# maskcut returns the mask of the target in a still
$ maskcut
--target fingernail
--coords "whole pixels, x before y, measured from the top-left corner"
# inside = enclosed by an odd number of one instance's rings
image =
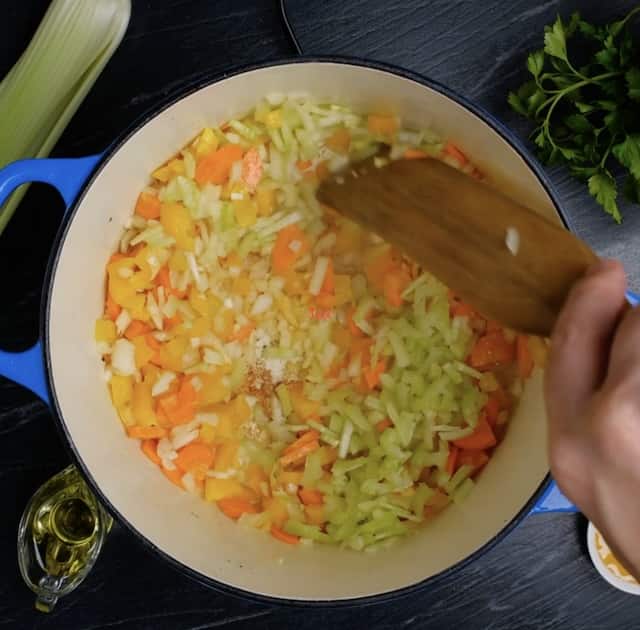
[[[587,270],[586,276],[596,275],[601,273],[606,272],[618,267],[620,263],[618,261],[611,259],[600,259]]]

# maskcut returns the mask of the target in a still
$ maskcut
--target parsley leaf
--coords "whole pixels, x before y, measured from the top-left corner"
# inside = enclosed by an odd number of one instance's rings
[[[631,99],[635,101],[640,101],[640,68],[634,67],[627,71],[625,77],[628,88],[628,94]]]
[[[640,180],[640,134],[636,134],[626,136],[625,140],[612,148],[612,152],[621,165],[627,168],[631,174],[636,180]]]
[[[567,53],[564,26],[560,17],[558,15],[556,21],[551,27],[546,27],[544,38],[544,52],[554,57],[567,61]]]
[[[621,223],[621,216],[616,201],[617,194],[616,183],[610,174],[605,172],[601,172],[593,175],[588,179],[588,189],[591,195],[595,198],[598,203],[602,205],[606,212],[612,216],[617,223]]]
[[[574,12],[565,24],[560,16],[544,30],[544,49],[530,52],[525,63],[531,78],[508,96],[508,102],[515,111],[536,124],[531,136],[541,160],[547,164],[564,164],[573,176],[587,182],[590,194],[616,222],[622,221],[617,202],[617,187],[611,170],[622,167],[628,174],[624,187],[625,197],[640,204],[640,120],[637,114],[640,94],[640,45],[634,41],[629,27],[630,21],[640,10],[638,5],[624,17],[605,25],[591,25]],[[574,56],[577,52],[581,62],[587,59],[586,65],[578,65]]]

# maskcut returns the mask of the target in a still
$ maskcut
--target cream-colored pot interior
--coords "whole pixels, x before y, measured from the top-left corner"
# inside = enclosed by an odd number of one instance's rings
[[[205,577],[252,593],[297,600],[336,600],[375,595],[407,587],[435,575],[468,557],[497,535],[526,505],[548,471],[545,449],[545,421],[540,374],[530,382],[505,440],[481,476],[473,493],[462,506],[449,508],[441,517],[387,553],[363,554],[319,546],[291,548],[261,533],[241,527],[220,514],[216,507],[172,486],[140,452],[137,443],[127,438],[112,406],[92,339],[94,320],[102,314],[105,262],[114,248],[141,188],[147,183],[150,170],[177,151],[205,125],[219,123],[249,110],[261,96],[273,91],[304,91],[323,99],[348,104],[360,110],[392,109],[410,125],[429,126],[457,143],[501,188],[558,221],[553,205],[543,186],[518,153],[480,118],[446,96],[415,81],[379,69],[335,62],[304,62],[261,68],[227,78],[189,95],[163,111],[128,138],[108,160],[81,201],[62,244],[50,294],[49,345],[52,384],[64,425],[89,474],[113,507],[142,536],[172,558]]]

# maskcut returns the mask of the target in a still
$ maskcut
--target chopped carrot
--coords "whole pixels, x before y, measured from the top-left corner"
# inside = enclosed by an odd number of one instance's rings
[[[274,525],[271,525],[270,532],[273,537],[282,542],[293,545],[298,544],[299,540],[299,536],[292,535],[285,532],[279,528]]]
[[[163,320],[163,326],[168,330],[182,323],[182,319],[181,314],[177,313],[172,317],[165,317]]]
[[[320,291],[322,293],[333,293],[335,290],[335,276],[333,263],[331,259],[328,259],[328,262],[323,281]]]
[[[445,156],[449,156],[455,160],[460,166],[465,166],[469,161],[467,157],[457,146],[450,142],[447,142],[443,147],[442,151]]]
[[[452,317],[466,317],[471,318],[475,316],[476,312],[474,308],[468,304],[458,299],[454,299],[450,304],[450,313]]]
[[[469,364],[474,368],[480,370],[490,369],[492,366],[509,364],[513,362],[515,357],[515,348],[513,343],[507,341],[502,331],[493,331],[486,334],[479,338],[473,347],[469,359]]]
[[[137,336],[144,335],[152,331],[152,327],[144,322],[140,320],[133,320],[129,325],[124,333],[126,338],[130,340]]]
[[[483,450],[495,446],[497,442],[494,432],[484,414],[482,414],[479,420],[474,432],[469,436],[453,441],[453,445],[466,450]]]
[[[180,488],[184,489],[183,485],[182,480],[183,473],[177,468],[173,470],[169,470],[164,467],[161,464],[160,468],[164,475],[173,483]]]
[[[107,293],[106,301],[105,306],[105,315],[111,320],[115,321],[122,310],[121,306],[116,303],[113,299],[110,293]]]
[[[236,520],[246,513],[252,514],[259,513],[259,508],[247,500],[240,497],[230,497],[216,501],[217,505],[224,514],[231,519]]]
[[[518,370],[520,377],[524,379],[528,378],[532,373],[534,366],[534,361],[530,350],[528,337],[525,335],[519,334],[516,339],[516,351]]]
[[[335,295],[331,293],[325,293],[321,292],[315,299],[316,304],[321,308],[326,309],[330,309],[336,306],[337,302],[337,299]]]
[[[386,366],[386,362],[380,359],[374,367],[367,367],[363,369],[363,373],[365,381],[369,389],[372,390],[380,383],[380,376],[385,372]]]
[[[241,341],[248,338],[255,327],[255,323],[250,321],[229,336],[229,341]]]
[[[177,392],[169,392],[158,397],[158,406],[165,414],[170,425],[176,426],[187,423],[194,418],[196,409],[197,393],[192,384],[190,379],[184,379]]]
[[[154,353],[149,360],[153,365],[160,367],[161,362],[160,349],[163,345],[153,336],[154,335],[150,333],[145,336],[145,340],[147,344],[154,352]]]
[[[135,208],[135,213],[146,219],[158,219],[160,216],[161,203],[157,195],[149,192],[142,192],[138,197]]]
[[[410,148],[405,151],[403,155],[403,159],[421,159],[429,157],[427,153],[421,150],[417,149],[412,149]]]
[[[168,266],[164,265],[158,272],[154,280],[154,285],[164,287],[166,292],[172,292],[172,287],[170,279],[170,270]]]
[[[272,266],[274,273],[283,274],[289,270],[298,259],[309,251],[310,246],[307,238],[304,232],[296,225],[292,224],[279,231],[272,252]]]
[[[349,130],[344,127],[340,127],[333,132],[333,134],[326,139],[325,144],[332,151],[341,155],[347,155],[349,151],[351,143],[351,134]]]
[[[398,128],[398,121],[396,117],[389,115],[383,115],[369,114],[367,121],[367,126],[370,133],[381,136],[385,136],[389,138],[394,136]]]
[[[296,168],[301,172],[307,171],[312,165],[312,161],[310,160],[298,160],[296,163]]]
[[[388,418],[386,418],[376,423],[375,427],[377,431],[381,433],[387,429],[393,426],[393,422]]]
[[[347,321],[349,330],[354,337],[361,337],[366,334],[357,326],[353,320],[353,316],[355,312],[356,308],[352,307],[347,313]]]
[[[162,345],[153,335],[154,334],[146,334],[145,339],[146,343],[153,349],[155,350],[159,350],[160,349]]]
[[[126,255],[120,252],[114,252],[110,257],[108,261],[108,264],[121,260],[128,257]]]
[[[448,456],[446,464],[446,471],[449,475],[453,475],[456,469],[458,454],[460,449],[454,445],[449,445],[449,451]]]
[[[307,488],[304,487],[299,489],[298,494],[301,502],[306,505],[320,505],[324,503],[324,497],[323,493],[315,489]]]
[[[280,458],[280,462],[283,467],[296,463],[298,463],[320,447],[318,439],[304,444],[295,450],[284,455]]]
[[[157,426],[150,426],[132,425],[127,428],[127,433],[130,438],[147,440],[148,439],[159,439],[167,436],[167,429]]]
[[[319,432],[315,430],[309,430],[304,433],[296,440],[284,449],[283,453],[287,454],[295,451],[303,445],[304,445],[315,440],[318,440],[320,436]]]
[[[243,151],[240,145],[230,143],[223,146],[216,150],[211,152],[203,157],[198,163],[196,167],[195,180],[200,186],[206,183],[219,184],[223,184],[227,182],[233,163],[241,159],[243,155]]]
[[[178,454],[174,462],[183,472],[202,473],[195,476],[204,476],[207,469],[214,463],[215,451],[211,446],[197,442],[193,442],[178,450]]]
[[[245,154],[243,158],[241,177],[242,181],[246,184],[248,189],[253,192],[262,178],[263,168],[262,160],[258,151],[255,147],[251,147]]]
[[[161,461],[160,457],[157,454],[157,439],[146,439],[141,442],[140,446],[143,453],[155,464],[160,465]]]
[[[476,474],[480,470],[487,464],[490,458],[486,452],[482,450],[460,450],[458,454],[457,463],[457,467],[460,467],[464,465],[468,465],[472,467],[472,475]]]
[[[397,307],[401,307],[403,302],[402,292],[408,287],[411,282],[411,277],[407,270],[401,268],[398,272],[389,273],[384,276],[383,285],[385,298],[390,306]]]
[[[361,365],[369,365],[371,360],[370,351],[373,341],[371,338],[357,338],[352,340],[349,350],[349,357],[351,360],[360,355],[361,359]]]

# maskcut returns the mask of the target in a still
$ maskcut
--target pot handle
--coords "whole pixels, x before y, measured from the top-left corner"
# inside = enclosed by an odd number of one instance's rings
[[[575,513],[580,510],[568,500],[560,490],[553,478],[549,483],[543,494],[531,511],[530,514],[535,514],[555,512],[566,513]]]
[[[65,214],[70,208],[82,187],[93,171],[101,156],[96,155],[80,158],[56,159],[27,159],[14,162],[0,170],[0,208],[9,196],[18,186],[34,182],[50,183],[59,191],[65,203]],[[0,351],[0,375],[5,377],[29,389],[48,404],[49,400],[41,345],[39,341],[25,352],[16,353]]]

